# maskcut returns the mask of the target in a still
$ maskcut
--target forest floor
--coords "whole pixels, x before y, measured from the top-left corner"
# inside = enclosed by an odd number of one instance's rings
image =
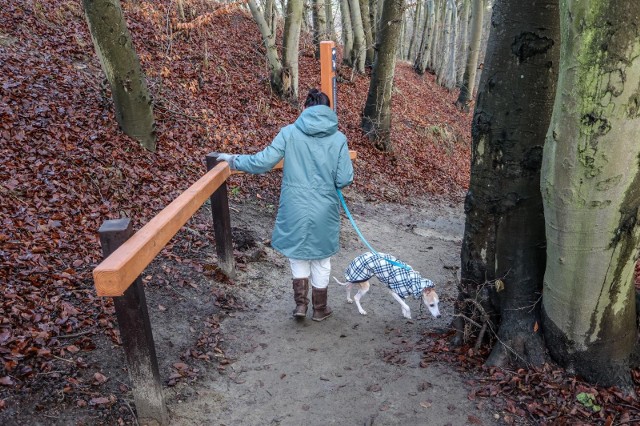
[[[338,124],[357,153],[354,184],[344,193],[360,227],[375,248],[404,260],[437,284],[443,316],[434,320],[413,301],[414,320],[403,319],[398,304],[377,284],[363,300],[369,315],[362,316],[346,300],[343,288],[330,284],[330,300],[335,313],[322,323],[292,321],[291,285],[287,265],[268,245],[281,175],[277,171],[259,177],[236,175],[229,180],[238,276],[230,282],[217,273],[210,214],[206,205],[175,237],[143,274],[163,384],[173,424],[492,424],[629,424],[640,421],[640,406],[618,390],[591,386],[551,364],[537,370],[483,368],[487,348],[449,347],[463,219],[462,199],[469,182],[472,115],[455,109],[456,92],[438,87],[432,74],[417,75],[408,62],[397,63],[392,104],[392,153],[377,152],[360,131],[360,115],[369,85],[368,75],[353,74],[344,66],[338,70]],[[158,135],[158,150],[151,154],[117,130],[109,89],[96,58],[80,0],[50,1],[14,0],[0,9],[0,425],[94,425],[137,424],[135,409],[111,299],[96,297],[91,273],[102,257],[96,231],[105,220],[129,216],[137,230],[203,174],[205,155],[211,151],[256,153],[300,113],[297,105],[277,98],[269,88],[260,36],[249,13],[233,4],[196,0],[184,1],[189,22],[179,22],[174,0],[121,2],[153,97]],[[300,46],[300,91],[319,86],[319,68],[309,34],[303,34]],[[342,249],[333,259],[333,272],[338,278],[350,259],[365,250],[347,221],[343,221]],[[590,398],[602,409],[595,411],[583,398]],[[640,371],[633,371],[637,391],[640,387]]]

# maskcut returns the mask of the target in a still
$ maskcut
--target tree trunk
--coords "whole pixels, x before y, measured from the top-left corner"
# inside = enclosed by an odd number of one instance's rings
[[[375,60],[375,52],[377,40],[377,36],[378,20],[379,22],[377,11],[378,5],[377,0],[369,0],[369,16],[371,24],[371,28],[372,40],[374,44],[374,62]],[[383,0],[378,1],[383,2]]]
[[[152,152],[156,151],[156,135],[152,104],[152,100],[147,87],[145,76],[141,68],[139,59],[136,53],[118,0],[84,0],[84,7],[89,28],[96,52],[111,88],[115,111],[116,119],[122,131],[139,142],[143,147]]]
[[[369,89],[362,120],[362,128],[365,133],[378,149],[387,152],[393,151],[390,139],[391,117],[391,99],[396,57],[401,30],[401,21],[404,4],[404,0],[385,0],[381,18],[382,23],[379,32],[381,42],[372,72]]]
[[[446,76],[450,61],[450,52],[451,46],[450,41],[452,28],[452,13],[451,0],[444,0],[443,8],[444,12],[443,27],[441,44],[442,48],[440,51],[441,59],[436,68],[437,83],[442,86],[445,86]]]
[[[445,0],[435,0],[435,6],[434,10],[435,18],[432,42],[431,47],[430,69],[435,73],[437,73],[437,70],[440,65],[442,51],[440,47],[440,42],[442,31],[443,16],[442,13],[447,9],[443,7]]]
[[[451,11],[451,21],[449,38],[448,43],[448,49],[449,57],[447,61],[447,67],[444,71],[443,84],[448,90],[452,90],[455,88],[457,81],[456,79],[457,73],[456,59],[457,55],[457,35],[458,37],[457,26],[458,18],[457,11],[457,7],[454,0],[449,0]]]
[[[463,0],[461,5],[462,13],[459,23],[460,30],[458,31],[457,54],[456,65],[457,63],[456,72],[456,82],[460,84],[463,80],[468,53],[469,39],[468,35],[469,31],[470,6],[469,3],[472,0]]]
[[[313,20],[313,37],[314,41],[315,57],[318,58],[320,57],[320,41],[326,40],[327,27],[326,26],[326,19],[325,0],[313,0],[312,14]],[[331,0],[327,0],[328,2]]]
[[[271,32],[275,34],[276,31],[277,13],[274,0],[265,0],[265,12],[264,14],[265,20]]]
[[[428,66],[431,53],[431,43],[433,36],[433,30],[435,18],[434,9],[434,0],[425,0],[425,21],[423,29],[420,48],[414,64],[415,71],[419,74],[423,74]]]
[[[422,9],[422,4],[420,0],[416,0],[416,6],[413,23],[412,30],[412,35],[410,40],[409,45],[407,56],[407,60],[411,61],[415,59],[414,58],[417,40],[417,36],[419,33],[421,19]]]
[[[343,56],[342,63],[347,66],[353,67],[353,36],[351,18],[348,0],[339,0],[340,2],[342,29],[343,51]]]
[[[325,9],[326,23],[327,27],[326,34],[327,40],[331,40],[335,41],[336,39],[335,24],[334,20],[333,5],[331,0],[325,0]]]
[[[283,70],[282,74],[283,88],[283,96],[296,104],[298,100],[298,82],[299,78],[298,71],[298,65],[299,45],[303,8],[303,0],[288,0],[287,5],[287,15],[285,21],[284,37],[283,44]]]
[[[539,365],[545,361],[544,345],[539,326],[542,282],[545,265],[545,239],[543,209],[539,183],[543,144],[550,120],[557,76],[559,48],[558,0],[549,0],[523,3],[518,0],[497,0],[494,6],[492,20],[493,27],[488,42],[486,70],[483,74],[472,126],[472,157],[470,186],[465,201],[466,220],[461,256],[461,278],[459,301],[456,310],[470,317],[477,301],[481,301],[489,319],[494,320],[493,330],[500,319],[496,343],[488,360],[488,365],[503,365],[511,362],[517,365]],[[453,343],[462,343],[464,326],[460,316],[454,321],[459,333]]]
[[[473,96],[476,77],[476,73],[478,66],[478,60],[482,36],[482,30],[484,6],[484,0],[473,0],[471,36],[471,40],[468,48],[469,52],[466,65],[459,96],[456,102],[456,106],[461,110],[468,112],[470,102]]]
[[[640,125],[640,37],[638,26],[640,2],[619,0],[568,0],[561,3],[562,47],[557,97],[544,151],[541,185],[544,200],[548,246],[543,298],[544,335],[551,355],[557,362],[592,382],[605,386],[630,386],[629,358],[637,335],[636,331],[633,275],[640,241],[639,209],[640,205],[640,145],[637,138]]]
[[[374,44],[372,36],[372,26],[370,18],[369,5],[369,0],[359,0],[361,10],[361,14],[363,22],[363,28],[365,37],[366,49],[366,57],[365,62],[366,66],[372,66],[374,59]]]
[[[352,52],[353,56],[352,64],[358,73],[365,73],[366,47],[365,35],[364,33],[363,24],[359,2],[359,0],[349,0],[349,7],[351,14],[351,19],[354,37],[353,48]]]
[[[284,94],[285,90],[282,78],[283,67],[278,54],[277,47],[275,43],[275,36],[276,32],[270,28],[263,15],[258,8],[254,0],[248,0],[248,4],[252,15],[257,25],[262,36],[262,39],[265,46],[270,76],[270,84],[275,93],[281,96]]]

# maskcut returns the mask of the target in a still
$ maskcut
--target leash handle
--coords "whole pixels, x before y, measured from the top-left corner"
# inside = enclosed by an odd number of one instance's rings
[[[406,270],[412,270],[412,268],[407,265],[386,258],[380,255],[368,242],[360,231],[355,222],[346,204],[346,202],[340,189],[341,188],[336,188],[337,195],[341,203],[342,207],[351,223],[357,234],[361,240],[372,253],[381,257],[386,261],[398,267],[402,268]]]

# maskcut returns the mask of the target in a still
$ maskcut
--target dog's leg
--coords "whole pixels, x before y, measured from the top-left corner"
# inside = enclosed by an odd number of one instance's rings
[[[360,301],[363,296],[367,293],[370,287],[369,283],[370,282],[366,281],[365,282],[359,283],[359,289],[354,298],[360,314],[365,315],[368,313],[362,308]]]
[[[353,285],[353,283],[347,283],[346,286],[347,302],[351,304],[353,303],[353,301],[351,297],[351,289]]]
[[[402,309],[402,313],[405,318],[410,319],[411,319],[411,314],[410,307],[405,303],[403,299],[390,289],[389,292],[396,300],[401,305]]]

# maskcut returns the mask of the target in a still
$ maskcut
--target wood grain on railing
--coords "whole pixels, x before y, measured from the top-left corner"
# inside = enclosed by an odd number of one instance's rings
[[[95,286],[98,296],[121,296],[135,279],[165,246],[169,241],[211,195],[231,174],[227,163],[220,163],[196,182],[166,207],[94,269],[93,274]]]

